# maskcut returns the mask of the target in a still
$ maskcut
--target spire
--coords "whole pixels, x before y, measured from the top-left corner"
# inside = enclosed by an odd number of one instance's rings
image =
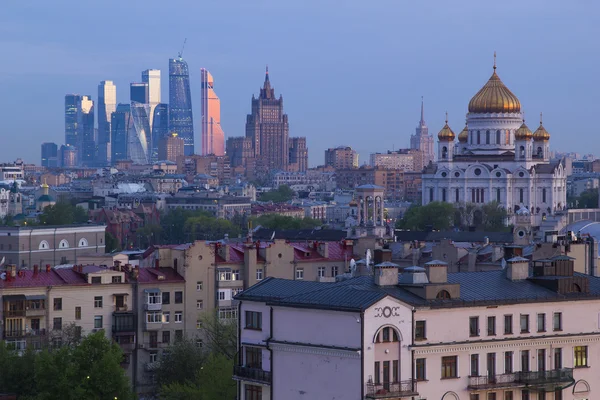
[[[424,116],[424,106],[423,95],[421,98],[421,114],[420,125],[425,125]]]
[[[540,125],[542,125],[543,121],[543,114],[544,113],[540,112]]]
[[[265,79],[264,84],[262,89],[261,90],[261,98],[274,98],[274,94],[270,84],[269,76],[268,65],[266,66]]]
[[[495,71],[497,67],[496,64],[496,51],[494,51],[494,59],[493,68]]]
[[[448,123],[448,113],[446,110],[445,117],[445,122],[447,126]]]
[[[269,82],[269,78],[268,63],[266,66],[265,80],[265,84],[267,82]]]

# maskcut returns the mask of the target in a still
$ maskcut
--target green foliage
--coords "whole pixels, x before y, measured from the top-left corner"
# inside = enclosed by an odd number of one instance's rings
[[[107,253],[111,253],[115,251],[120,251],[121,249],[120,245],[118,241],[112,234],[107,231],[105,233],[105,250]]]
[[[316,227],[322,225],[322,222],[318,220],[310,218],[296,218],[289,216],[285,216],[277,214],[266,214],[259,217],[251,219],[253,227],[261,226],[270,229],[276,229],[280,230],[287,229],[307,229]]]
[[[581,193],[580,197],[572,197],[568,198],[567,202],[570,208],[582,209],[591,208],[598,208],[599,204],[599,194],[598,189],[590,189]],[[543,212],[547,212],[544,209]]]
[[[51,225],[65,225],[86,223],[88,220],[87,212],[81,207],[72,205],[71,203],[64,201],[58,201],[56,204],[47,206],[39,217],[40,224]]]
[[[448,230],[453,224],[455,211],[452,204],[443,202],[432,202],[424,206],[418,205],[414,205],[407,210],[402,219],[397,222],[396,228],[401,229],[420,230],[424,230],[429,228],[435,230]]]
[[[165,243],[183,243],[189,241],[190,239],[189,235],[185,232],[183,228],[186,222],[190,218],[203,216],[210,217],[211,215],[207,212],[198,210],[194,211],[181,208],[175,208],[161,215],[160,221],[161,229],[161,241]]]
[[[205,339],[205,348],[210,352],[222,355],[229,359],[233,359],[237,352],[237,319],[220,319],[216,313],[204,313],[200,319],[201,322],[200,333]]]
[[[226,233],[231,237],[236,237],[241,231],[239,227],[235,226],[232,222],[225,219],[220,219],[210,216],[199,216],[197,217],[192,217],[187,219],[183,227],[185,232],[189,235],[190,239],[187,240],[215,240],[223,238]]]
[[[170,346],[167,352],[163,353],[160,363],[155,375],[157,379],[157,383],[159,387],[174,384],[184,384],[188,382],[194,381],[197,372],[203,365],[207,356],[201,347],[197,346],[195,342],[188,338],[183,338]]]
[[[160,237],[162,230],[162,226],[158,224],[147,224],[142,227],[137,229],[136,234],[139,239],[139,248],[145,248],[149,246],[154,244],[159,243]]]
[[[500,231],[506,229],[505,222],[507,215],[506,211],[500,204],[495,201],[485,204],[481,207],[482,215],[483,228],[487,231]]]
[[[289,186],[285,185],[281,185],[278,189],[263,193],[259,199],[260,201],[267,202],[271,201],[275,203],[281,203],[289,201],[293,199],[295,195],[295,193]]]
[[[4,391],[14,393],[24,399],[33,400],[53,400],[57,399],[72,400],[88,399],[93,400],[111,400],[117,398],[121,400],[129,400],[134,398],[124,371],[120,365],[123,356],[120,348],[105,337],[105,332],[101,331],[87,336],[77,345],[39,352],[27,351],[21,357],[17,352],[7,349],[5,343],[0,343],[0,388]]]

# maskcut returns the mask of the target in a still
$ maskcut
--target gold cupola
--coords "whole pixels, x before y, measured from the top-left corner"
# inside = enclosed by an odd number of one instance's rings
[[[515,140],[531,140],[533,136],[532,132],[525,123],[524,119],[523,122],[521,126],[517,129],[514,135]]]
[[[448,123],[448,116],[446,112],[446,118],[444,127],[442,128],[438,134],[438,139],[441,141],[454,141],[456,136],[449,126]]]
[[[458,141],[461,143],[467,143],[468,141],[469,132],[468,131],[468,126],[466,122],[465,125],[465,126],[458,136]]]
[[[533,137],[534,141],[546,141],[550,140],[550,135],[547,131],[543,126],[542,116],[543,116],[541,112],[540,114],[540,124],[536,131],[534,132]]]
[[[496,72],[496,56],[494,52],[494,60],[493,73],[488,81],[473,97],[470,101],[468,107],[469,113],[519,113],[521,108],[520,102],[516,96],[508,89],[500,79]]]

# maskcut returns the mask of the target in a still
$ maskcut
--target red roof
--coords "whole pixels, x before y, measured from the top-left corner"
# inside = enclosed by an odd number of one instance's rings
[[[346,246],[340,242],[326,242],[328,247],[328,257],[326,258],[321,255],[318,250],[308,243],[303,242],[299,243],[289,243],[294,249],[294,256],[296,261],[300,262],[304,261],[308,262],[313,261],[341,261],[350,260],[353,256],[353,248],[350,246]]]
[[[38,272],[36,273],[32,270],[19,270],[15,278],[8,278],[9,272],[7,272],[7,279],[3,280],[0,280],[0,289],[21,288],[29,288],[53,286],[78,285],[88,285],[88,283],[84,276],[74,271],[70,268],[58,269],[52,269],[47,273],[44,267]]]
[[[159,268],[139,268],[139,273],[138,282],[141,284],[146,284],[150,283],[154,284],[169,283],[182,283],[186,280],[180,275],[172,268],[166,267],[161,267]]]

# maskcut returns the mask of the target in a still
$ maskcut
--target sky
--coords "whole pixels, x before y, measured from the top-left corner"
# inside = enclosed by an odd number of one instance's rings
[[[388,0],[140,0],[114,1],[29,0],[3,2],[0,12],[0,121],[0,161],[7,162],[19,158],[39,164],[41,142],[64,143],[64,96],[68,93],[90,94],[95,102],[100,80],[113,80],[117,86],[117,101],[128,102],[129,83],[141,81],[141,71],[152,67],[162,71],[162,102],[168,101],[168,59],[176,57],[187,37],[183,56],[189,64],[196,137],[196,149],[199,153],[200,111],[200,68],[207,68],[214,77],[215,90],[221,100],[221,122],[226,136],[243,136],[253,94],[258,94],[267,64],[276,95],[282,94],[290,125],[290,136],[307,136],[310,166],[323,164],[325,148],[349,144],[360,153],[360,163],[368,161],[370,153],[407,147],[419,119],[421,95],[425,101],[425,118],[431,134],[438,134],[447,111],[450,125],[457,134],[463,128],[469,100],[491,76],[494,50],[497,54],[498,75],[520,100],[528,125],[533,129],[537,126],[540,112],[544,112],[544,125],[551,134],[551,149],[600,155],[599,135],[600,85],[598,39],[600,35],[600,3],[592,0],[418,1]]]

